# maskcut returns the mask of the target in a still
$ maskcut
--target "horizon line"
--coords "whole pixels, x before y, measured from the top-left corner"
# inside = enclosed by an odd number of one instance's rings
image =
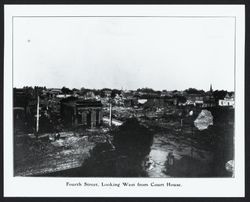
[[[135,91],[139,89],[151,89],[155,91],[184,91],[190,89],[202,90],[206,92],[210,91],[209,87],[208,90],[204,89],[197,88],[193,87],[189,87],[185,89],[179,90],[181,89],[156,89],[149,87],[140,87],[136,89],[129,89],[121,87],[119,88],[104,87],[100,88],[93,88],[83,87],[77,88],[79,87],[72,87],[72,88],[65,86],[67,85],[60,87],[51,87],[35,85],[33,86],[26,85],[28,86],[18,87],[14,87],[13,85],[13,89],[15,88],[19,88],[31,87],[33,88],[37,86],[38,87],[45,87],[47,89],[62,89],[63,87],[67,88],[71,90],[75,88],[76,89],[80,90],[82,88],[92,90],[100,90],[104,89],[119,90],[127,91],[127,90],[131,91],[129,90]],[[235,92],[235,90],[225,89],[213,89],[213,91],[217,91],[216,90],[220,91],[222,90],[230,92]]]

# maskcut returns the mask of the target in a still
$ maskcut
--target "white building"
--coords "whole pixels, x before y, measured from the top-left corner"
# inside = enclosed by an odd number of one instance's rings
[[[235,103],[234,98],[234,94],[233,94],[230,96],[227,92],[227,94],[223,100],[221,99],[220,99],[218,104],[220,105],[218,106],[233,106],[233,108]]]

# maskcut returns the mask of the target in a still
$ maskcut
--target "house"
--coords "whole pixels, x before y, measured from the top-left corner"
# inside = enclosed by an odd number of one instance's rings
[[[106,98],[107,97],[111,97],[112,90],[109,90],[107,89],[103,91],[103,92]]]
[[[138,99],[134,97],[130,97],[126,98],[123,100],[125,108],[126,107],[133,107],[137,105],[138,105]]]
[[[235,101],[234,97],[234,93],[230,96],[228,92],[223,100],[221,98],[218,102],[219,106],[230,106],[234,107]]]
[[[172,93],[165,90],[163,90],[160,95],[161,97],[172,96],[171,94]]]
[[[204,108],[211,107],[215,107],[216,105],[215,99],[213,95],[211,94],[207,94],[209,95],[204,96],[204,102],[202,106]]]
[[[86,127],[93,128],[102,124],[103,118],[102,109],[103,105],[100,101],[92,100],[83,100],[75,98],[76,99],[72,98],[68,99],[62,100],[61,105],[61,115],[63,119],[66,126],[74,126],[72,127],[81,126]]]
[[[116,94],[113,100],[115,105],[122,106],[120,105],[124,105],[124,101],[121,95],[117,94]]]
[[[53,88],[51,89],[49,89],[48,94],[50,98],[55,97],[60,94],[62,94],[62,93],[61,89]]]
[[[88,91],[87,93],[86,91],[85,98],[87,99],[91,99],[95,98],[95,93],[92,91]]]
[[[192,105],[196,106],[203,105],[204,101],[204,99],[203,95],[199,94],[187,94],[186,97],[186,105]]]
[[[172,100],[164,98],[165,97],[149,97],[148,96],[147,101],[144,105],[146,107],[165,107],[173,104],[172,101]]]
[[[164,104],[170,106],[171,105],[175,105],[175,107],[178,103],[178,98],[174,96],[170,96],[172,97],[165,97],[164,102],[166,103]]]

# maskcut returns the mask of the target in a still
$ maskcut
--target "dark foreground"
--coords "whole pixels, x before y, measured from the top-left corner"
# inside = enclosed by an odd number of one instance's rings
[[[156,119],[141,119],[135,118],[127,119],[123,125],[102,133],[99,130],[96,135],[72,135],[71,139],[67,139],[68,144],[64,144],[60,147],[49,146],[42,155],[38,152],[41,158],[45,158],[46,162],[42,162],[36,167],[47,166],[54,161],[59,162],[64,169],[54,170],[48,170],[44,172],[34,172],[36,165],[30,165],[30,172],[21,172],[26,165],[39,159],[37,155],[31,154],[27,161],[20,160],[22,155],[26,155],[21,146],[19,149],[24,153],[22,154],[15,152],[17,161],[16,166],[16,170],[26,176],[80,177],[229,177],[233,175],[225,169],[226,162],[234,159],[234,115],[233,110],[217,109],[210,109],[214,119],[213,124],[206,129],[201,131],[196,128],[193,123],[199,112],[193,117],[185,117],[180,125],[180,118],[176,117]],[[75,165],[67,168],[68,162]],[[47,153],[50,148],[53,154]],[[54,153],[58,154],[56,159]],[[49,144],[44,144],[45,148]],[[21,175],[17,171],[16,175]],[[36,151],[36,145],[33,150]]]

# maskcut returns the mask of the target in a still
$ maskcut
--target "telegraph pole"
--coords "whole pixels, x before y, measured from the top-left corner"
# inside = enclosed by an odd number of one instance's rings
[[[193,158],[193,153],[194,149],[193,146],[193,141],[194,133],[193,135],[194,124],[192,118],[191,121],[192,119],[191,124],[191,133],[192,131],[191,138],[191,149],[190,153],[192,158]],[[189,111],[192,112],[192,113],[189,113],[191,117],[192,116],[193,116],[193,111]]]
[[[194,152],[193,143],[193,136],[194,138],[193,131],[193,122],[192,124],[192,130],[191,143],[191,156],[193,159],[193,150]]]
[[[39,109],[39,95],[37,98],[37,108],[36,121],[36,138],[38,138],[39,124],[39,116],[40,118]]]
[[[109,116],[110,122],[109,120],[109,125],[112,126],[112,103],[110,101],[110,111]]]

